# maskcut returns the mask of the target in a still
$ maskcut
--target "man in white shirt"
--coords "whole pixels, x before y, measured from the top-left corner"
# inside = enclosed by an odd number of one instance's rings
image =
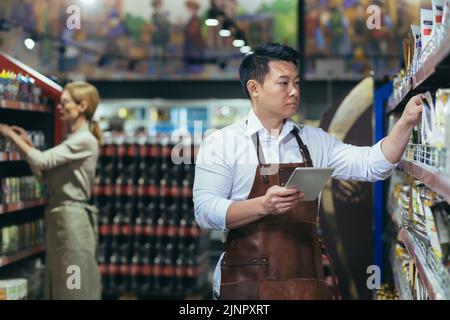
[[[321,254],[316,228],[318,201],[310,202],[301,201],[303,197],[301,191],[283,187],[295,167],[335,167],[333,178],[366,181],[376,181],[388,178],[403,154],[414,126],[420,122],[422,109],[419,97],[413,97],[406,107],[403,115],[389,135],[373,147],[357,147],[345,144],[320,129],[296,124],[290,118],[297,112],[300,96],[298,62],[299,54],[292,48],[277,44],[266,44],[259,47],[251,54],[245,57],[240,67],[240,79],[246,95],[250,98],[252,106],[247,119],[223,129],[209,136],[202,144],[197,158],[195,179],[193,192],[196,220],[201,228],[220,230],[227,234],[224,252],[214,273],[214,294],[222,299],[332,299],[331,295],[325,283],[322,267]]]

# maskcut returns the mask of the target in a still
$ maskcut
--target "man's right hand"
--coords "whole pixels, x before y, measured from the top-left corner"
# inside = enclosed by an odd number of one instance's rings
[[[266,194],[261,198],[264,211],[268,214],[280,215],[285,213],[296,206],[304,197],[304,193],[301,192],[296,189],[287,188],[278,186],[274,186],[267,190]]]

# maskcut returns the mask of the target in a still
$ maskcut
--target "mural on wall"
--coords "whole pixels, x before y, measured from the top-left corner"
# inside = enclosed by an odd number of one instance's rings
[[[377,78],[398,73],[402,66],[403,56],[402,41],[408,34],[411,24],[418,24],[420,8],[431,8],[431,0],[377,0],[373,1],[365,0],[305,0],[305,53],[307,62],[305,79],[322,79],[332,77],[337,78],[358,80],[368,75],[373,70]],[[372,5],[377,5],[380,9],[380,15],[381,28],[370,30],[366,23],[371,15],[367,8]]]
[[[236,79],[239,64],[245,53],[262,42],[275,41],[297,47],[297,0],[94,0],[2,0],[0,4],[0,16],[11,22],[8,28],[0,28],[0,49],[42,72],[49,74],[67,74],[71,77],[86,77],[92,79],[143,79],[147,78],[186,79]],[[74,30],[67,29],[67,20],[71,15],[66,12],[71,5],[76,5],[80,8],[81,28]],[[23,41],[31,37],[36,44],[32,51],[26,48]],[[208,26],[204,23],[209,18],[217,18],[218,24]],[[239,44],[233,40],[244,40]]]

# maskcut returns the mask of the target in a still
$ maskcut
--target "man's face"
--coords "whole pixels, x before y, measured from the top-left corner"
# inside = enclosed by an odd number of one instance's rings
[[[273,61],[269,63],[269,72],[266,76],[263,84],[257,84],[258,88],[258,93],[254,100],[255,107],[266,115],[280,119],[286,119],[292,117],[298,110],[300,94],[299,79],[299,74],[297,68],[293,63],[284,61]]]

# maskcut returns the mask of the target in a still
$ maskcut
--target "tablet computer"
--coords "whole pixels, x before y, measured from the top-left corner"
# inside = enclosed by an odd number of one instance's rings
[[[286,184],[286,188],[292,187],[296,187],[300,191],[304,193],[304,199],[301,201],[312,201],[316,200],[334,171],[334,168],[322,168],[300,167],[295,169],[291,176]]]

